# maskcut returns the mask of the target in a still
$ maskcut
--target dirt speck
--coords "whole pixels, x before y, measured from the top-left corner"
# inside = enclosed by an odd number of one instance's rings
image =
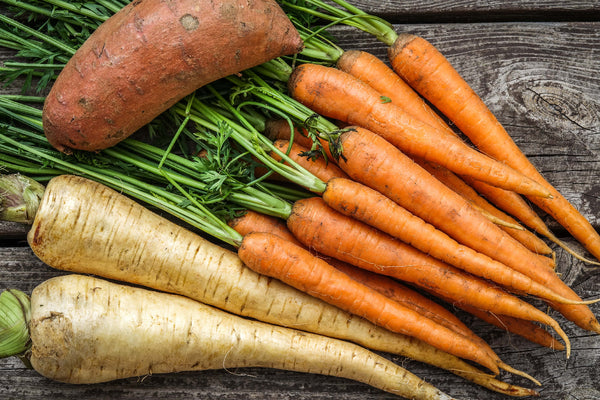
[[[199,22],[198,18],[190,14],[186,14],[181,17],[179,21],[183,28],[187,31],[192,31],[196,30],[199,26]]]

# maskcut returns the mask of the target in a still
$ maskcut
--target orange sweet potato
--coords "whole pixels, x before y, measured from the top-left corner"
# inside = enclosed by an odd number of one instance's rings
[[[136,0],[119,11],[99,27],[79,49],[61,72],[47,97],[43,112],[44,129],[49,142],[58,149],[65,152],[75,149],[94,151],[112,146],[142,127],[179,100],[199,87],[223,77],[260,64],[281,55],[294,54],[302,49],[302,40],[285,14],[274,0],[184,0],[176,1],[154,0]]]

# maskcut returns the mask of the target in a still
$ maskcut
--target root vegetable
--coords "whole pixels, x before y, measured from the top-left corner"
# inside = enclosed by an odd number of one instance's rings
[[[417,91],[448,117],[481,151],[514,168],[543,185],[553,195],[545,200],[531,195],[530,200],[550,215],[573,235],[596,258],[600,257],[600,236],[596,230],[578,210],[544,178],[518,147],[508,133],[480,98],[440,52],[429,42],[423,38],[410,34],[401,34],[388,51],[390,62],[394,70]]]
[[[32,344],[30,361],[36,371],[48,378],[67,383],[88,384],[159,373],[245,367],[263,367],[322,374],[353,379],[404,397],[418,399],[450,399],[450,397],[386,359],[356,345],[335,339],[245,319],[208,306],[185,297],[112,283],[101,279],[80,275],[64,275],[47,280],[34,289],[31,296],[31,313],[29,329]]]
[[[353,76],[335,68],[314,64],[303,64],[295,68],[288,82],[288,86],[291,96],[314,111],[324,116],[336,119],[351,125],[357,125],[373,131],[406,153],[444,166],[455,173],[467,175],[499,187],[542,197],[549,195],[547,189],[516,171],[492,159],[470,147],[456,136],[435,128],[419,120],[395,104],[382,100],[382,96],[376,90]]]
[[[488,368],[497,375],[499,370],[495,360],[469,338],[425,317],[417,312],[394,301],[365,285],[358,282],[320,258],[313,255],[306,249],[270,233],[253,232],[245,236],[239,249],[238,254],[248,267],[262,274],[279,279],[296,288],[336,306],[395,332],[404,334],[418,338],[444,351],[462,358],[468,359]]]
[[[71,149],[98,150],[112,146],[148,123],[183,97],[209,82],[263,63],[278,56],[295,53],[302,49],[303,42],[292,24],[276,2],[270,0],[184,1],[170,2],[156,0],[132,1],[101,25],[78,50],[61,72],[46,99],[43,117],[44,129],[49,141],[59,150],[67,152]]]
[[[246,316],[262,321],[352,341],[372,349],[401,355],[443,368],[492,390],[517,396],[526,396],[536,392],[530,389],[521,388],[493,379],[468,363],[413,338],[387,331],[280,282],[260,275],[245,267],[235,253],[218,246],[146,209],[132,200],[103,185],[77,176],[63,175],[52,179],[47,186],[28,239],[35,254],[48,265],[61,270],[95,275],[183,295],[242,316]]]
[[[524,301],[503,291],[490,283],[428,256],[382,232],[338,212],[327,206],[321,198],[314,197],[295,202],[291,217],[287,220],[288,228],[303,245],[315,251],[365,269],[417,285],[456,302],[461,302],[502,315],[508,315],[542,323],[552,327],[564,340],[569,354],[569,339],[558,323],[546,314]],[[325,220],[329,221],[327,225],[320,223]],[[354,240],[343,240],[349,236]]]

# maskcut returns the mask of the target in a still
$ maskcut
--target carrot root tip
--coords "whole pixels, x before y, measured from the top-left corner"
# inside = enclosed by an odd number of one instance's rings
[[[511,373],[525,378],[531,381],[538,386],[541,386],[541,382],[540,382],[529,374],[528,374],[523,371],[518,370],[514,368],[509,365],[502,362],[499,362],[499,367],[506,371]]]

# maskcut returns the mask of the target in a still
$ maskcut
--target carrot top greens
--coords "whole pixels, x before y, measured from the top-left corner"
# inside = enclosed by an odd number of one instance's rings
[[[277,216],[287,215],[290,211],[290,205],[284,198],[294,199],[304,195],[302,191],[292,188],[282,190],[280,186],[263,183],[254,175],[254,170],[259,164],[250,157],[250,153],[235,148],[229,138],[233,131],[225,122],[211,126],[212,130],[192,132],[185,125],[179,130],[197,140],[196,144],[192,143],[189,148],[180,148],[182,155],[133,139],[128,139],[118,145],[97,154],[85,152],[75,152],[71,155],[65,155],[52,148],[43,135],[39,110],[21,103],[0,97],[0,114],[14,124],[0,127],[0,152],[3,156],[0,167],[12,171],[26,173],[39,180],[66,173],[82,175],[96,180],[169,213],[229,244],[236,245],[242,237],[224,222],[247,209]],[[248,146],[253,147],[252,139],[248,139]],[[168,147],[178,146],[181,141]]]
[[[332,22],[332,24],[343,24],[355,27],[375,37],[384,44],[391,45],[394,43],[398,36],[389,22],[374,15],[369,14],[343,0],[332,0],[338,7],[321,0],[277,0],[285,11],[289,13],[295,12],[304,15],[314,16],[314,19],[307,21],[314,21],[321,24],[323,20]]]

